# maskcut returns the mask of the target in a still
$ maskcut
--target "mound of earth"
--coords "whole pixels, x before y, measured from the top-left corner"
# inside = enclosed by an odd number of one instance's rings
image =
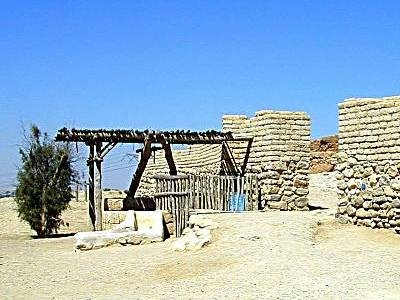
[[[330,136],[314,140],[311,143],[311,160],[310,173],[314,174],[317,173],[330,172],[334,170],[335,166],[335,155],[338,151],[338,135]]]

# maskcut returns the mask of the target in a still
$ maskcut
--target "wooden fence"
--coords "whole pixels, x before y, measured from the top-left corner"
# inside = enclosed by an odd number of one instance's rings
[[[258,180],[256,175],[249,175],[242,177],[225,176],[203,175],[190,175],[190,198],[189,207],[192,209],[210,209],[223,211],[227,211],[231,210],[231,201],[235,195],[242,195],[244,198],[244,210],[258,210]]]
[[[180,236],[188,221],[189,214],[189,210],[194,209],[209,209],[223,211],[227,211],[232,210],[232,201],[235,196],[241,196],[244,201],[243,210],[258,210],[258,180],[256,175],[248,175],[241,177],[206,175],[177,175],[173,176],[165,175],[158,175],[154,177],[156,181],[156,192],[154,196],[157,209],[167,210],[173,213],[176,231],[176,236]]]

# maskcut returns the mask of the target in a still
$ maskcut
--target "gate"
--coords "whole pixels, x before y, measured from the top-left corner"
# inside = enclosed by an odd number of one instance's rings
[[[176,236],[180,236],[182,231],[186,226],[189,216],[189,210],[198,209],[206,209],[222,211],[239,211],[258,210],[258,180],[256,175],[248,175],[241,177],[226,176],[206,175],[156,175],[154,177],[156,181],[156,192],[154,196],[157,209],[170,211],[173,215],[174,219]]]
[[[189,204],[190,200],[189,181],[189,176],[185,175],[158,175],[154,177],[156,181],[156,191],[154,198],[157,210],[167,210],[172,213],[175,227],[175,236],[180,237],[183,230],[187,225],[189,217]]]

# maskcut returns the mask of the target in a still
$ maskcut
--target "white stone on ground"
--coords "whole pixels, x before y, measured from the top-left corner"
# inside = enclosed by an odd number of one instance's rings
[[[218,228],[218,224],[217,224],[210,219],[206,218],[202,215],[192,215],[189,219],[189,227],[185,228],[182,233],[182,236],[175,241],[172,245],[172,249],[177,251],[192,250],[197,250],[208,244],[212,241],[212,237],[211,230]]]
[[[162,211],[128,211],[126,215],[126,220],[111,230],[91,232],[81,232],[76,234],[75,237],[76,242],[74,247],[80,250],[91,250],[106,247],[114,244],[129,245],[127,244],[133,245],[144,244],[154,242],[160,242],[164,240],[164,232]]]

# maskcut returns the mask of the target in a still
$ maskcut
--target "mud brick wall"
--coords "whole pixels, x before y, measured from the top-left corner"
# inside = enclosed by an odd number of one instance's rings
[[[337,216],[342,221],[374,228],[388,228],[400,233],[400,180],[399,176],[400,162],[400,97],[386,97],[384,98],[364,98],[358,99],[354,98],[348,99],[339,105],[339,150],[336,169],[337,173],[339,202]]]
[[[224,115],[222,122],[223,131],[229,131],[238,137],[254,137],[246,172],[255,173],[259,176],[261,191],[261,208],[288,210],[308,210],[308,194],[310,155],[310,118],[305,112],[293,112],[264,110],[256,113],[254,117],[249,118],[243,115]],[[243,142],[229,142],[237,164],[242,164],[246,153],[247,143]]]
[[[204,173],[217,175],[220,171],[221,163],[221,157],[222,145],[193,145],[181,150],[172,150],[172,152],[178,174],[197,174]],[[156,152],[155,157],[152,156],[149,161],[137,192],[137,196],[151,196],[154,194],[155,184],[154,175],[159,174],[169,174],[169,168],[165,158],[165,152],[162,150]]]

